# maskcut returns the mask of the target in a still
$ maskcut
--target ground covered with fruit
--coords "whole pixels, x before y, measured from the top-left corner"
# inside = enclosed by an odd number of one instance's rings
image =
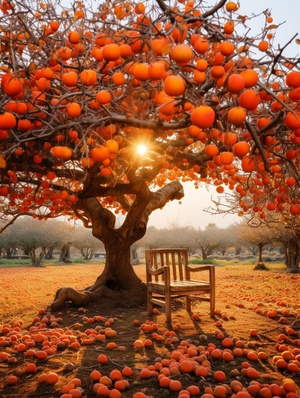
[[[254,271],[253,266],[243,265],[216,267],[217,299],[215,317],[210,319],[207,303],[194,303],[192,315],[186,312],[183,301],[178,300],[173,303],[172,324],[167,326],[163,309],[158,309],[149,317],[146,307],[134,308],[116,308],[107,300],[100,306],[94,303],[85,308],[68,307],[57,313],[51,313],[48,307],[57,288],[64,285],[82,288],[93,282],[99,273],[99,265],[76,265],[72,266],[50,266],[38,269],[26,267],[0,269],[1,282],[0,291],[0,396],[4,398],[77,398],[108,397],[112,398],[179,397],[226,398],[275,397],[300,398],[300,274],[286,274],[282,267],[271,266],[269,271]],[[135,266],[136,273],[144,279],[144,265]]]

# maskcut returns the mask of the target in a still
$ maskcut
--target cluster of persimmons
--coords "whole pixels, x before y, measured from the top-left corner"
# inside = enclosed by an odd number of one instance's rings
[[[40,4],[36,10],[26,2],[3,0],[1,7],[1,54],[0,175],[0,193],[3,212],[31,212],[41,216],[40,209],[48,209],[47,216],[71,213],[72,207],[85,188],[85,181],[97,176],[102,203],[107,206],[120,206],[103,188],[128,184],[130,172],[159,187],[176,180],[214,183],[218,193],[223,193],[225,185],[237,198],[242,214],[254,210],[263,220],[269,210],[296,216],[300,214],[299,186],[300,98],[300,74],[295,60],[285,58],[284,45],[275,50],[273,42],[277,27],[268,11],[264,12],[265,24],[259,35],[252,37],[244,32],[253,17],[239,16],[238,3],[221,0],[213,7],[199,6],[192,0],[175,2],[174,7],[164,2],[145,3],[113,1],[111,7],[104,3],[92,9],[80,1],[74,9],[52,4]],[[140,156],[136,151],[140,144],[145,146],[146,153]]]

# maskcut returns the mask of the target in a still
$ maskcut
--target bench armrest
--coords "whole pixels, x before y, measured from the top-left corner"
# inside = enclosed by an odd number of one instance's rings
[[[170,284],[170,270],[169,266],[165,266],[167,265],[155,269],[149,266],[146,267],[146,279],[147,283],[149,283],[153,282],[153,278],[156,281],[158,281],[158,276],[161,275],[162,275],[161,279],[166,283],[164,284]]]
[[[187,263],[186,268],[187,278],[190,279],[190,276],[191,272],[209,271],[209,282],[213,285],[215,285],[215,267],[216,266],[207,264],[192,266],[194,265],[188,264]]]
[[[200,265],[196,265],[196,266],[189,264],[187,264],[186,267],[189,271],[194,272],[198,271],[199,273],[199,271],[210,270],[214,267],[216,266],[207,264]]]
[[[159,275],[164,274],[169,267],[167,266],[161,266],[163,267],[158,267],[160,268],[155,269],[151,267],[146,267],[146,272],[151,275]]]

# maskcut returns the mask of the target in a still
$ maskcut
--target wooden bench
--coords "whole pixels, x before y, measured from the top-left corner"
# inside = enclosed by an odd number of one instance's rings
[[[215,310],[215,267],[212,265],[196,265],[188,264],[188,249],[165,248],[163,249],[153,249],[145,251],[146,263],[147,301],[148,314],[152,315],[153,304],[165,307],[166,317],[166,322],[171,323],[171,301],[173,298],[186,297],[186,310],[191,313],[191,300],[210,301],[210,314],[212,318]],[[205,280],[191,279],[191,273],[207,272]]]

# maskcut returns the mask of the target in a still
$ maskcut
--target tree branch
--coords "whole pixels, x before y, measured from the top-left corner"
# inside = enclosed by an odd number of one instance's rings
[[[264,151],[264,149],[260,140],[258,136],[257,135],[255,128],[252,125],[252,124],[247,121],[246,120],[245,124],[251,135],[258,149],[263,161],[265,168],[265,170],[269,172],[270,171],[268,161]]]

